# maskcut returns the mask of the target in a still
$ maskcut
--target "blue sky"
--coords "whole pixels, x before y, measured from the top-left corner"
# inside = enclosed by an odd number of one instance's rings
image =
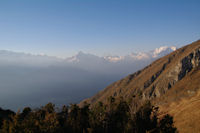
[[[193,41],[200,39],[200,0],[118,0],[0,0],[0,49],[31,53],[44,53],[50,55],[65,57],[73,55],[80,51],[86,52],[102,56],[105,55],[122,55],[133,52],[146,51],[165,45],[174,45],[180,47]]]

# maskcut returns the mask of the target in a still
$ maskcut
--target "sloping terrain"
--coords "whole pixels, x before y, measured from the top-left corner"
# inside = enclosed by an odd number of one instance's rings
[[[192,72],[180,82],[176,84],[173,88],[174,90],[170,92],[170,90],[165,96],[165,97],[161,99],[174,99],[174,101],[170,102],[167,104],[160,105],[160,111],[161,115],[164,114],[168,113],[173,116],[175,121],[175,125],[179,130],[180,132],[187,133],[192,131],[192,132],[196,133],[200,132],[200,125],[199,127],[200,119],[200,88],[200,82],[199,84],[200,78],[200,71],[197,70]],[[172,97],[173,95],[176,91],[180,94],[176,96],[181,98],[180,100],[176,100],[173,98]]]
[[[174,117],[175,125],[178,128],[179,132],[183,133],[187,133],[191,132],[196,133],[200,132],[200,125],[199,127],[200,119],[200,108],[199,110],[200,104],[200,90],[196,95],[189,98],[183,99],[177,102],[173,102],[170,104],[162,106],[160,106],[160,112],[163,114],[167,113],[173,116]]]
[[[117,98],[123,97],[133,106],[133,110],[136,110],[145,100],[150,100],[156,105],[161,107],[161,113],[165,113],[169,112],[174,116],[176,124],[178,128],[181,132],[186,132],[190,130],[196,132],[200,127],[194,124],[200,119],[200,113],[198,108],[200,104],[200,102],[194,100],[199,98],[200,78],[200,40],[179,49],[164,57],[157,60],[150,65],[141,70],[122,79],[112,84],[91,98],[84,100],[81,104],[86,101],[92,105],[94,105],[100,101],[105,103],[110,96]],[[190,129],[190,123],[192,124]]]

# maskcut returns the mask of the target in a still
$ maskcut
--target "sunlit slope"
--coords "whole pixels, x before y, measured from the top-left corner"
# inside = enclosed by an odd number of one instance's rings
[[[178,83],[173,87],[173,91],[169,91],[162,99],[163,100],[164,98],[167,102],[168,99],[172,102],[168,102],[168,104],[166,104],[160,105],[160,110],[161,114],[165,114],[167,113],[171,114],[174,118],[175,122],[175,126],[180,130],[178,131],[186,133],[193,131],[192,132],[196,133],[200,132],[200,125],[199,127],[200,119],[200,82],[199,84],[200,78],[200,71],[196,70],[187,75],[183,80]],[[180,100],[176,100],[178,99],[175,97],[179,97]],[[177,95],[176,92],[179,92]]]
[[[133,110],[138,108],[144,101],[149,100],[157,106],[160,106],[161,110],[161,114],[168,112],[173,115],[175,119],[175,123],[181,132],[187,132],[190,130],[194,132],[199,131],[199,126],[200,114],[199,108],[200,102],[198,101],[199,97],[200,79],[200,40],[188,45],[177,50],[166,56],[155,61],[151,64],[143,69],[120,80],[110,85],[106,88],[94,96],[81,102],[80,105],[84,102],[90,103],[92,106],[99,102],[107,102],[107,99],[111,96],[117,98],[122,97],[128,101],[132,106]]]

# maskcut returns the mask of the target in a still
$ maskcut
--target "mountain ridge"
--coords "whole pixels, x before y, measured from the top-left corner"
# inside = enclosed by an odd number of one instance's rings
[[[143,52],[133,53],[123,56],[117,56],[119,55],[111,56],[113,55],[109,56],[97,56],[92,54],[81,52],[83,51],[77,52],[79,53],[71,57],[66,58],[66,60],[70,61],[71,62],[79,62],[81,57],[84,56],[90,58],[95,58],[95,57],[103,60],[104,59],[106,61],[112,62],[116,62],[130,59],[133,60],[143,60],[151,58],[155,58],[163,56],[172,52],[176,50],[177,48],[174,46],[162,46],[158,48],[156,48],[153,50],[151,50],[147,52]]]
[[[155,61],[151,64],[143,69],[138,71],[135,73],[128,76],[123,79],[116,82],[109,86],[108,88],[114,84],[116,85],[122,84],[123,82],[127,83],[125,84],[130,87],[130,81],[134,79],[137,76],[139,76],[147,74],[149,71],[149,70],[153,71],[151,75],[146,76],[146,77],[142,83],[138,82],[137,84],[144,84],[140,86],[142,90],[143,88],[146,92],[149,87],[154,88],[155,91],[157,89],[153,87],[152,83],[156,84],[155,83],[155,82],[159,85],[157,82],[158,78],[157,80],[158,76],[160,78],[161,73],[167,73],[163,71],[168,69],[167,66],[170,67],[170,64],[172,61],[175,62],[178,60],[176,58],[183,58],[181,53],[184,51],[185,51],[185,54],[189,54],[188,53],[187,49],[186,52],[185,49],[189,46],[185,46],[175,51],[170,54]],[[185,67],[180,65],[183,65],[179,63],[179,64],[176,65],[175,68],[170,71],[167,71],[169,75],[166,75],[169,77],[167,77],[169,81],[168,84],[169,85],[164,87],[170,89],[174,84],[174,82],[175,82],[182,79],[185,75],[186,71],[190,70],[190,68],[188,68],[182,71],[177,75],[175,75],[179,77],[174,77],[173,76],[169,74],[176,73],[177,73],[176,71],[182,67]],[[187,55],[184,59],[182,59],[182,62],[186,61],[187,62],[191,55]],[[194,47],[196,46],[193,44],[198,44],[200,41],[197,41],[193,43],[190,45]],[[159,93],[156,93],[156,91],[148,96],[153,96],[153,94],[157,95],[159,98]],[[157,66],[156,70],[152,67]],[[169,76],[172,76],[173,78],[172,80],[170,79],[171,77]],[[199,65],[197,64],[192,64],[195,65]],[[194,53],[192,54],[196,54],[198,53]],[[177,57],[175,58],[175,56],[179,56]],[[142,96],[145,97],[145,95]],[[180,53],[179,55],[177,54]],[[132,89],[135,90],[137,89]],[[197,60],[196,62],[198,62]]]
[[[84,57],[89,59],[92,58],[98,58],[102,60],[113,62],[121,61],[122,60],[127,58],[131,58],[134,60],[138,60],[148,58],[153,58],[160,57],[176,50],[177,48],[174,46],[162,46],[160,47],[155,49],[147,52],[141,52],[128,54],[124,56],[117,56],[119,55],[113,56],[98,56],[93,54],[87,53],[81,51],[79,52],[75,55],[70,57],[62,58],[54,56],[50,56],[46,54],[36,54],[20,52],[16,52],[8,50],[0,50],[0,55],[3,56],[10,56],[22,58],[29,58],[34,57],[36,61],[39,58],[47,59],[52,60],[57,60],[69,62],[75,62],[80,61],[80,59]]]
[[[19,107],[21,108],[28,104],[32,106],[40,106],[40,104],[51,101],[58,105],[66,103],[67,104],[71,102],[79,102],[83,99],[91,96],[98,92],[100,89],[105,87],[109,84],[121,78],[130,73],[134,72],[144,66],[150,63],[153,60],[149,59],[144,61],[122,62],[109,62],[102,58],[90,54],[80,53],[79,54],[81,61],[77,62],[68,63],[65,59],[58,59],[54,57],[45,56],[41,55],[34,55],[23,53],[18,53],[7,51],[0,51],[0,73],[1,71],[0,80],[0,86],[1,92],[0,101],[0,105],[5,108],[10,108],[16,111]],[[11,101],[16,101],[15,100],[19,102],[15,104]],[[11,98],[6,96],[8,95],[13,97]],[[4,101],[8,101],[7,102],[6,106]],[[21,106],[16,107],[17,104]]]
[[[120,80],[115,82],[104,89],[92,97],[82,101],[80,104],[81,105],[86,102],[94,106],[99,102],[106,103],[108,98],[111,97],[118,98],[122,97],[132,104],[132,109],[137,110],[146,100],[150,100],[156,106],[163,108],[167,105],[169,106],[173,103],[177,103],[184,99],[189,98],[195,96],[199,92],[200,88],[200,84],[198,83],[200,75],[200,39],[171,53],[155,61],[143,69],[136,72]],[[188,125],[184,124],[181,125],[179,121],[175,124],[182,126],[178,126],[181,132],[188,131]],[[174,120],[180,120],[176,116]],[[194,80],[192,75],[196,75]],[[195,117],[200,118],[200,114]],[[195,127],[195,130],[199,129],[199,127]],[[190,122],[195,124],[191,119]],[[186,112],[188,116],[190,112]]]

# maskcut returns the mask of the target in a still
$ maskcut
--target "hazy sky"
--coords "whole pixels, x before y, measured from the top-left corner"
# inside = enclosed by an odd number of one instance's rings
[[[63,56],[63,57],[70,56],[80,51],[88,52],[98,55],[105,55],[109,54],[114,55],[123,55],[135,51],[147,51],[163,45],[175,45],[179,47],[190,42],[200,39],[200,0],[120,0],[0,0],[0,49],[4,49],[16,51],[35,53],[45,53],[50,55]]]

